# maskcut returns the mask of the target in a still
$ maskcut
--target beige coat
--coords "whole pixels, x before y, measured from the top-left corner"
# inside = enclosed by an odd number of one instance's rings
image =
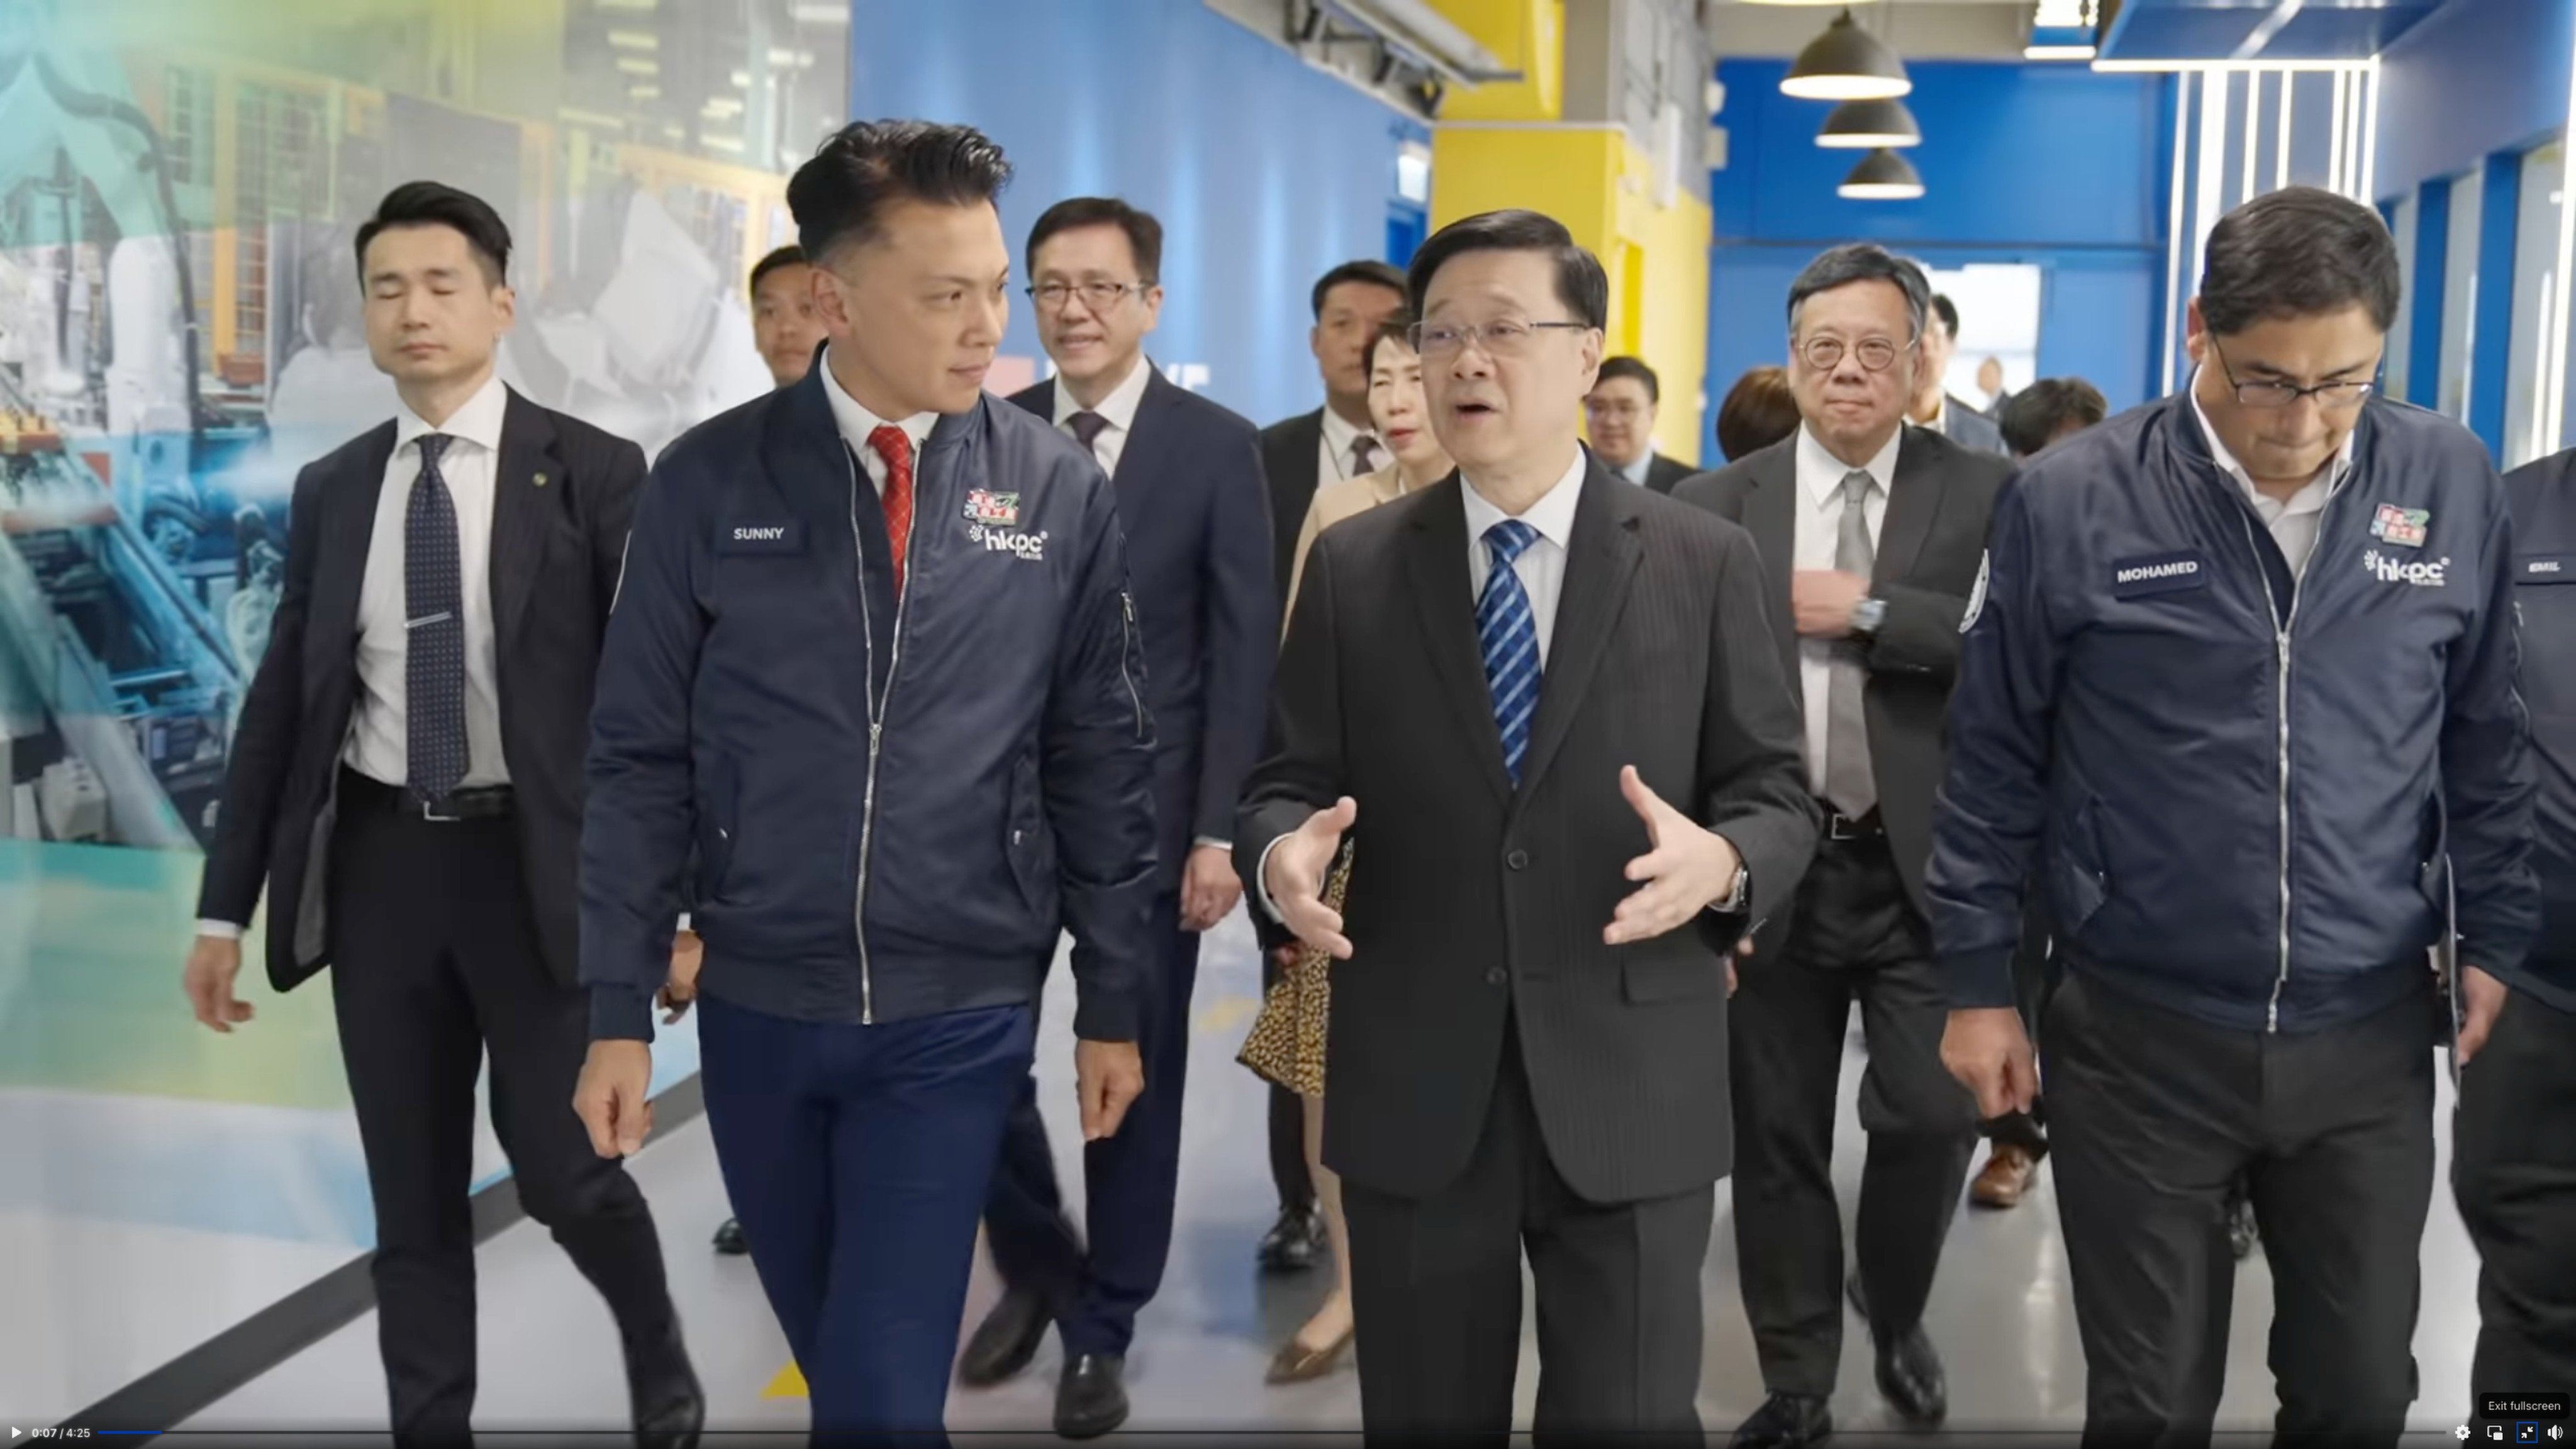
[[[1391,464],[1374,472],[1334,482],[1318,490],[1313,497],[1294,549],[1290,588],[1287,594],[1292,615],[1307,553],[1322,531],[1341,521],[1401,497],[1408,491],[1399,465]],[[1283,639],[1287,620],[1282,617]]]

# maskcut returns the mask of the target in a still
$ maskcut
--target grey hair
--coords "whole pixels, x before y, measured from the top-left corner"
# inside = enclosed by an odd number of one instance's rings
[[[1829,249],[1812,260],[1790,286],[1787,309],[1790,332],[1794,338],[1804,303],[1815,295],[1864,281],[1879,280],[1896,285],[1905,296],[1914,339],[1922,338],[1931,304],[1931,289],[1925,273],[1916,262],[1894,255],[1876,244],[1852,243]]]

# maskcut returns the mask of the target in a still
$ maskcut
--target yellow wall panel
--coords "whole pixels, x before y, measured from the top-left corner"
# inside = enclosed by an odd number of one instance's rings
[[[1442,118],[1461,121],[1554,120],[1562,115],[1563,40],[1564,24],[1563,0],[1432,0],[1432,7],[1496,55],[1507,69],[1520,71],[1522,79],[1453,90],[1442,105]]]

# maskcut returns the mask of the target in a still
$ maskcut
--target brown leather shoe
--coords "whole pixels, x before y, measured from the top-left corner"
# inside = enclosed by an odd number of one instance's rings
[[[1974,1180],[1971,1191],[1972,1201],[1982,1207],[2000,1209],[2016,1206],[2023,1198],[2035,1175],[2037,1160],[2025,1149],[2015,1144],[1995,1143],[1986,1163]]]

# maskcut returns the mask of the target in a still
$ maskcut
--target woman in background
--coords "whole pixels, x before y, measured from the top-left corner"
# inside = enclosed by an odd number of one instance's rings
[[[1348,1233],[1338,1178],[1321,1161],[1324,1067],[1331,959],[1321,953],[1291,948],[1281,954],[1282,972],[1253,1026],[1239,1059],[1256,1073],[1304,1098],[1304,1148],[1335,1262],[1336,1284],[1322,1305],[1275,1355],[1267,1381],[1286,1384],[1320,1378],[1336,1368],[1354,1339]],[[1338,522],[1439,482],[1454,468],[1430,429],[1420,361],[1410,342],[1411,316],[1401,312],[1389,318],[1369,342],[1362,362],[1370,377],[1369,407],[1376,434],[1395,456],[1390,466],[1319,489],[1310,506],[1294,550],[1290,592],[1291,616],[1307,553],[1320,533]],[[1347,845],[1327,887],[1327,899],[1338,908],[1352,865]]]

